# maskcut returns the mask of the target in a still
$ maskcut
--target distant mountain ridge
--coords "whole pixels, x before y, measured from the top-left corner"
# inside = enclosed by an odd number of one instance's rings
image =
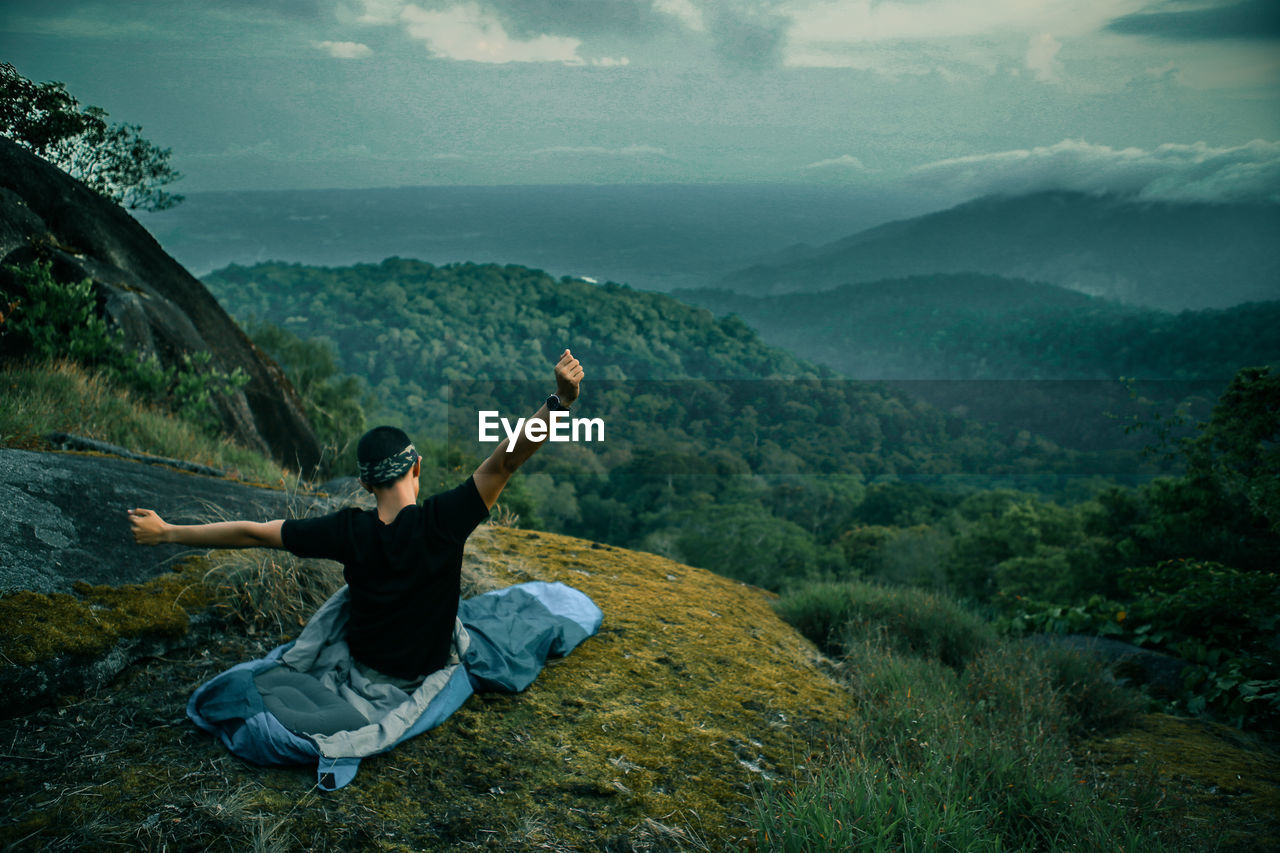
[[[763,341],[857,379],[996,379],[1113,380],[1121,376],[1155,379],[1227,379],[1241,366],[1276,362],[1280,357],[1280,301],[1252,302],[1228,308],[1174,313],[1125,304],[1047,284],[970,273],[940,274],[849,284],[822,291],[756,297],[722,290],[676,290],[670,295],[720,315],[735,314],[759,332]]]
[[[719,288],[758,296],[829,289],[846,284],[940,273],[979,273],[1048,283],[1130,304],[1172,311],[1201,308],[1224,308],[1245,302],[1280,299],[1280,205],[1260,203],[1168,203],[1055,191],[1014,197],[989,196],[931,214],[881,225],[820,247],[792,246],[772,262],[733,272],[720,281]]]

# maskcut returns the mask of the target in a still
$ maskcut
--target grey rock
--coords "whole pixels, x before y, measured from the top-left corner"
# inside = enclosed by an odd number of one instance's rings
[[[1091,656],[1106,666],[1118,680],[1147,687],[1151,694],[1163,698],[1174,698],[1180,694],[1183,684],[1183,673],[1189,663],[1177,657],[1115,640],[1080,634],[1060,635],[1045,634],[1032,636],[1028,641],[1064,648]]]
[[[133,542],[125,511],[134,507],[152,508],[174,523],[196,523],[237,518],[259,520],[308,514],[324,500],[120,459],[58,452],[37,452],[0,448],[0,595],[25,590],[43,593],[71,591],[75,581],[114,585],[142,582],[167,570],[177,558],[200,551],[177,545],[139,546]]]

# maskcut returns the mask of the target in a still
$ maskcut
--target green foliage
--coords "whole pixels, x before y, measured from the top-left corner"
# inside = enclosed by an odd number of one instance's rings
[[[914,589],[898,589],[854,581],[845,583],[813,582],[793,587],[775,603],[775,609],[782,618],[830,654],[839,654],[884,632],[884,642],[900,651],[936,659],[950,667],[960,667],[995,640],[995,634],[985,621],[945,596]]]
[[[1053,686],[1067,713],[1073,733],[1079,735],[1119,729],[1133,722],[1137,715],[1147,708],[1141,692],[1121,686],[1106,668],[1100,666],[1094,656],[1050,644],[1040,648],[1031,648],[1035,655],[1049,671]]]
[[[880,549],[895,538],[898,533],[897,528],[881,525],[859,525],[843,532],[837,542],[842,554],[845,566],[845,572],[850,575],[859,576],[870,573],[875,567]]]
[[[1225,378],[1245,364],[1267,364],[1280,358],[1280,344],[1273,330],[1280,326],[1280,301],[1248,303],[1226,309],[1204,309],[1173,313],[1117,303],[1051,285],[970,273],[933,275],[848,285],[829,290],[758,298],[725,291],[681,291],[679,296],[721,314],[731,312],[744,318],[770,342],[850,376],[919,379],[1116,379],[1119,375],[1168,379]]]
[[[1280,576],[1273,573],[1239,571],[1214,563],[1180,560],[1126,572],[1122,584],[1132,603],[1125,623],[1130,640],[1169,651],[1193,664],[1186,678],[1185,706],[1193,712],[1209,707],[1240,725],[1247,721],[1280,722],[1280,642],[1276,631],[1280,626]]]
[[[0,281],[0,302],[14,306],[0,329],[4,355],[46,361],[68,358],[85,366],[102,370],[111,380],[159,404],[212,432],[221,426],[212,405],[213,395],[231,393],[247,384],[250,378],[238,367],[231,374],[211,366],[212,355],[208,352],[184,353],[179,364],[165,366],[153,355],[143,360],[124,351],[122,331],[110,329],[99,313],[92,280],[64,283],[53,278],[51,263],[38,261],[24,266],[5,265],[6,280]]]
[[[867,525],[888,525],[906,527],[915,524],[926,524],[938,521],[946,512],[958,503],[960,497],[917,483],[898,481],[890,481],[876,484],[867,489],[864,499],[858,503],[855,515],[858,520]]]
[[[1059,601],[1073,602],[1100,591],[1105,594],[1109,585],[1105,556],[1108,543],[1090,533],[1089,524],[1095,509],[1090,503],[1067,508],[1032,496],[1006,492],[991,492],[973,496],[959,505],[952,520],[957,531],[947,569],[950,588],[954,593],[983,603],[999,596],[1039,595]]]
[[[1083,605],[1068,607],[1024,598],[1007,602],[1008,615],[1000,625],[1009,632],[1086,633],[1108,636],[1173,654],[1188,663],[1179,704],[1192,714],[1209,710],[1239,725],[1272,725],[1280,718],[1280,668],[1276,667],[1280,646],[1276,638],[1280,620],[1280,577],[1272,573],[1240,571],[1217,564],[1190,560],[1178,560],[1125,571],[1120,578],[1120,602],[1095,596]]]
[[[0,65],[0,133],[52,163],[114,202],[129,209],[163,210],[182,201],[182,197],[160,189],[182,177],[169,163],[171,149],[163,149],[141,136],[141,126],[125,124],[107,125],[107,112],[93,105],[80,110],[78,101],[58,82],[35,83],[21,76],[11,63]]]
[[[43,362],[6,360],[0,363],[0,446],[39,447],[41,437],[53,431],[69,432],[162,457],[185,460],[232,472],[237,478],[275,485],[283,475],[279,464],[188,421],[161,410],[138,394],[124,389],[100,370],[87,368],[70,361]]]
[[[1221,396],[1208,422],[1200,425],[1198,433],[1178,445],[1188,465],[1185,477],[1157,480],[1136,491],[1110,489],[1097,496],[1104,511],[1093,521],[1092,531],[1113,542],[1125,565],[1152,565],[1165,560],[1185,558],[1220,562],[1240,568],[1273,571],[1280,561],[1280,380],[1269,368],[1246,368],[1239,370]]]
[[[573,487],[572,501],[542,485],[529,492],[536,504],[519,510],[521,526],[536,519],[559,532],[662,553],[776,589],[787,577],[846,573],[835,542],[851,525],[869,479],[909,471],[941,473],[968,470],[1015,472],[1071,467],[1070,455],[1027,460],[981,430],[884,389],[824,377],[822,371],[763,345],[744,324],[625,286],[556,279],[522,267],[467,264],[443,266],[392,258],[379,264],[330,269],[278,264],[228,268],[206,278],[207,285],[232,313],[248,323],[270,322],[301,338],[323,336],[331,342],[338,371],[362,377],[379,400],[369,418],[406,425],[411,435],[450,441],[475,457],[492,449],[474,442],[477,410],[496,409],[511,419],[532,412],[549,390],[550,363],[568,345],[589,370],[577,414],[607,423],[605,443],[562,446],[533,458],[513,483],[541,472]],[[943,512],[949,499],[937,491],[879,486],[871,490],[879,499],[892,492],[898,509],[928,520]],[[740,538],[756,546],[725,549],[723,542]],[[929,539],[924,536],[902,544],[903,554]]]
[[[1005,609],[1009,615],[1000,619],[997,623],[1003,631],[1018,635],[1026,633],[1063,634],[1091,633],[1101,636],[1121,637],[1125,632],[1121,624],[1127,616],[1126,605],[1112,601],[1102,596],[1092,596],[1082,604],[1067,606],[1020,596],[1005,601]]]
[[[1280,534],[1280,373],[1272,373],[1269,367],[1250,367],[1238,371],[1216,405],[1211,418],[1196,437],[1185,444],[1190,477],[1205,477],[1213,482],[1225,500],[1245,503],[1251,514],[1266,521],[1273,532]]]
[[[757,504],[740,504],[710,506],[688,512],[675,524],[674,539],[675,552],[682,561],[769,589],[779,589],[788,579],[819,574],[838,565],[831,550],[818,547],[804,530],[792,522],[777,518]]]
[[[109,362],[116,354],[117,348],[105,322],[98,314],[94,287],[90,279],[74,283],[59,283],[52,276],[49,263],[38,263],[26,267],[9,266],[4,269],[13,277],[14,285],[0,285],[0,299],[6,299],[12,307],[3,328],[6,349],[31,352],[38,358],[46,360],[64,356],[85,364]]]

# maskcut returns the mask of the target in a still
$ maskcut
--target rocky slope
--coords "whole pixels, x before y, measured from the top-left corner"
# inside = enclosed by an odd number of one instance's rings
[[[251,377],[245,389],[215,403],[226,433],[245,446],[269,455],[286,465],[310,471],[320,459],[320,449],[296,395],[278,367],[259,352],[200,282],[169,256],[127,212],[53,166],[6,139],[0,137],[0,266],[50,260],[55,278],[61,281],[92,279],[104,317],[123,332],[128,346],[142,356],[156,354],[164,365],[178,364],[184,353],[212,352],[211,367],[230,372],[239,367]]]

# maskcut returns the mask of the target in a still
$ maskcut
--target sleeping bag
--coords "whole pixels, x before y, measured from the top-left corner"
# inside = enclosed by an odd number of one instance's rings
[[[530,582],[460,601],[448,665],[413,682],[385,677],[353,661],[345,640],[349,601],[345,585],[319,608],[295,641],[275,648],[263,658],[235,665],[197,688],[188,702],[187,714],[196,725],[216,736],[236,755],[258,765],[317,764],[318,786],[325,790],[337,790],[355,778],[361,759],[384,751],[443,722],[476,690],[519,692],[534,681],[548,657],[566,655],[600,628],[603,613],[584,593],[560,583]]]

